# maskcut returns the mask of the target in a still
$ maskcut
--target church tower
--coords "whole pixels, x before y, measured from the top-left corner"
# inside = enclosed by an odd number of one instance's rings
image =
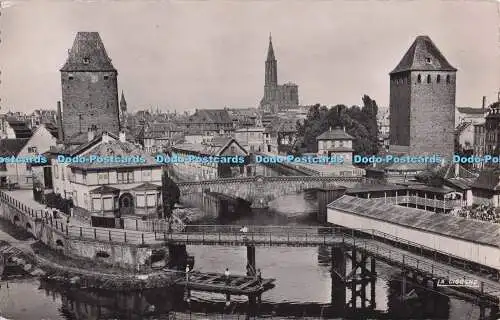
[[[401,152],[413,155],[440,155],[449,159],[454,151],[455,107],[456,89],[456,70],[447,60],[428,36],[418,36],[395,69],[390,74],[390,151],[397,153]]]
[[[127,126],[127,103],[125,99],[123,89],[122,91],[120,101],[119,106],[120,104],[121,120],[121,128],[126,128]]]
[[[79,144],[87,142],[88,130],[94,124],[98,132],[106,131],[117,135],[120,129],[117,81],[118,73],[107,54],[98,32],[78,32],[72,47],[68,53],[68,58],[64,66],[60,69],[62,88],[62,119],[64,135],[66,144]]]

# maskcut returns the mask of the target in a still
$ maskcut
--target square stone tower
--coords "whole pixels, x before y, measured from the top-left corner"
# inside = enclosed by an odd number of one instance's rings
[[[449,158],[454,152],[455,105],[456,91],[456,69],[448,62],[428,36],[418,36],[395,69],[390,74],[390,151],[397,153],[401,152],[413,155],[427,155],[434,154]]]
[[[62,87],[62,119],[64,139],[65,144],[79,144],[87,142],[89,128],[94,124],[98,132],[106,131],[118,135],[120,129],[117,78],[118,73],[107,54],[98,32],[78,32],[72,47],[69,51],[66,63],[60,70]]]

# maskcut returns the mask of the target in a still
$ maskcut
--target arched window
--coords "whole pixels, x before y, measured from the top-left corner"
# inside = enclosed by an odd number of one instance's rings
[[[431,75],[427,75],[427,83],[431,83]]]
[[[446,83],[449,83],[447,84],[451,83],[451,79],[450,75],[447,75],[446,78]]]
[[[437,75],[437,77],[436,82],[439,83],[440,83],[441,78],[440,75]]]
[[[417,83],[421,83],[421,75],[419,74],[417,78]]]

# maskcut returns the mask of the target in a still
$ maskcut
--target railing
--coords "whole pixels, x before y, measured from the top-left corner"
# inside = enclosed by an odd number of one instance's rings
[[[424,271],[437,277],[444,277],[450,279],[469,278],[472,272],[465,261],[463,267],[452,264],[452,260],[464,261],[463,259],[435,249],[382,232],[370,229],[360,230],[347,230],[341,227],[270,226],[247,226],[248,232],[241,232],[241,226],[221,225],[188,225],[184,232],[160,233],[146,233],[126,231],[118,229],[95,228],[68,226],[64,221],[47,216],[40,210],[32,209],[5,193],[0,191],[0,200],[14,207],[21,212],[33,218],[42,220],[46,225],[65,237],[72,239],[82,239],[142,245],[166,241],[190,243],[205,243],[210,244],[227,243],[245,245],[250,243],[270,245],[277,244],[293,245],[308,244],[312,245],[331,244],[340,242],[365,249],[376,255],[404,265]],[[500,293],[500,282],[497,286],[483,281],[482,289],[485,293],[492,292]],[[387,247],[396,245],[400,247],[406,247],[407,252],[397,249],[391,249]],[[448,257],[448,262],[438,260],[439,256]],[[464,270],[463,274],[449,269]]]
[[[444,200],[423,198],[418,196],[408,196],[406,195],[402,196],[381,197],[374,198],[372,199],[377,199],[383,201],[388,204],[399,204],[408,203],[422,206],[426,206],[436,208],[452,209],[457,207],[461,207],[465,203],[461,200]]]

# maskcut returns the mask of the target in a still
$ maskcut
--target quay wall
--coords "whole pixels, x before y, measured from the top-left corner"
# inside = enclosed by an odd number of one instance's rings
[[[52,249],[60,252],[69,257],[84,258],[92,260],[98,260],[103,263],[124,268],[140,270],[147,268],[149,264],[153,251],[163,251],[166,260],[169,258],[168,253],[168,248],[159,244],[142,244],[126,243],[118,241],[105,241],[98,239],[79,239],[68,235],[65,229],[65,223],[60,219],[55,219],[49,223],[45,218],[41,218],[41,211],[39,217],[35,215],[26,214],[25,211],[33,210],[15,201],[12,203],[3,196],[0,199],[0,218],[10,221],[13,224],[22,227],[32,234],[34,238],[39,240]]]

